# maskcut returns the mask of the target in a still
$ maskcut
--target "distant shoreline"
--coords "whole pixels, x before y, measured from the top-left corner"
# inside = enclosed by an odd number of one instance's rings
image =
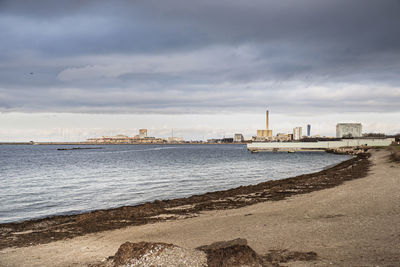
[[[1,142],[0,145],[32,145],[32,143],[26,142]]]

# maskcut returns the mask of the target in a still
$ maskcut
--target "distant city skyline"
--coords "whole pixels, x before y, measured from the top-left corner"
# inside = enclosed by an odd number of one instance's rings
[[[134,136],[142,128],[148,129],[148,136],[153,136],[165,138],[171,136],[171,130],[174,129],[174,136],[183,138],[187,140],[205,140],[211,138],[233,137],[234,133],[242,133],[246,139],[256,135],[257,128],[265,128],[265,113],[261,110],[260,114],[226,114],[218,116],[212,115],[160,115],[156,114],[142,115],[132,115],[128,114],[120,115],[51,113],[47,114],[37,113],[32,114],[4,113],[0,114],[0,142],[19,141],[83,141],[87,138],[121,134]],[[337,115],[291,116],[270,112],[270,127],[275,135],[279,133],[292,133],[294,127],[302,126],[304,130],[308,123],[312,126],[312,135],[336,136],[336,123],[349,122],[359,122],[363,124],[363,133],[373,132],[380,133],[395,134],[400,132],[400,124],[397,118],[397,114],[387,114],[384,118],[379,114],[358,114],[354,113]],[[368,123],[362,120],[366,115],[373,123]]]
[[[100,1],[2,0],[0,4],[0,30],[2,34],[0,45],[0,141],[12,141],[83,140],[89,137],[114,134],[135,134],[139,128],[147,128],[151,136],[168,137],[174,127],[174,135],[188,139],[216,138],[241,133],[247,138],[256,134],[256,130],[265,128],[265,108],[270,109],[270,127],[275,135],[280,132],[292,133],[294,127],[312,125],[312,134],[335,136],[335,124],[343,122],[358,122],[363,124],[364,132],[382,132],[393,134],[400,132],[400,37],[400,5],[398,1],[354,0],[321,1],[317,0],[286,1],[260,0],[236,1],[190,1],[176,0],[154,1]]]

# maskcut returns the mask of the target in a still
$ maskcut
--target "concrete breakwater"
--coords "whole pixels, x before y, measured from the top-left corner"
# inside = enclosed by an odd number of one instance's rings
[[[338,141],[328,141],[306,142],[256,142],[247,144],[247,149],[252,152],[273,151],[286,151],[290,152],[301,151],[324,151],[334,149],[349,147],[367,147],[388,146],[395,142],[395,138],[387,138],[383,139],[345,139]]]

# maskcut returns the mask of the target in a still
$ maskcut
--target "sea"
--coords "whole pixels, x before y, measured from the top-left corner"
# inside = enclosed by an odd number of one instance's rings
[[[341,162],[350,158],[350,156],[330,154],[323,152],[307,152],[287,153],[281,152],[249,153],[245,145],[111,145],[79,146],[86,148],[90,147],[99,149],[65,150],[57,150],[61,148],[71,148],[75,146],[47,145],[0,145],[0,223],[16,222],[58,215],[76,214],[101,209],[114,208],[127,205],[135,205],[156,200],[179,198],[209,192],[229,189],[244,185],[256,184],[264,181],[280,179],[318,171]]]

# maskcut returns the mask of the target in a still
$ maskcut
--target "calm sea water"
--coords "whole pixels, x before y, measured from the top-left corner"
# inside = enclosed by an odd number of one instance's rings
[[[244,145],[172,145],[168,146],[156,145],[115,145],[101,146],[103,149],[89,150],[60,151],[56,148],[64,148],[68,146],[1,145],[0,150],[0,223],[19,221],[55,215],[79,213],[94,210],[137,204],[160,199],[169,199],[252,184],[274,179],[280,179],[321,170],[326,167],[340,162],[350,157],[320,152],[282,153],[249,153]]]

